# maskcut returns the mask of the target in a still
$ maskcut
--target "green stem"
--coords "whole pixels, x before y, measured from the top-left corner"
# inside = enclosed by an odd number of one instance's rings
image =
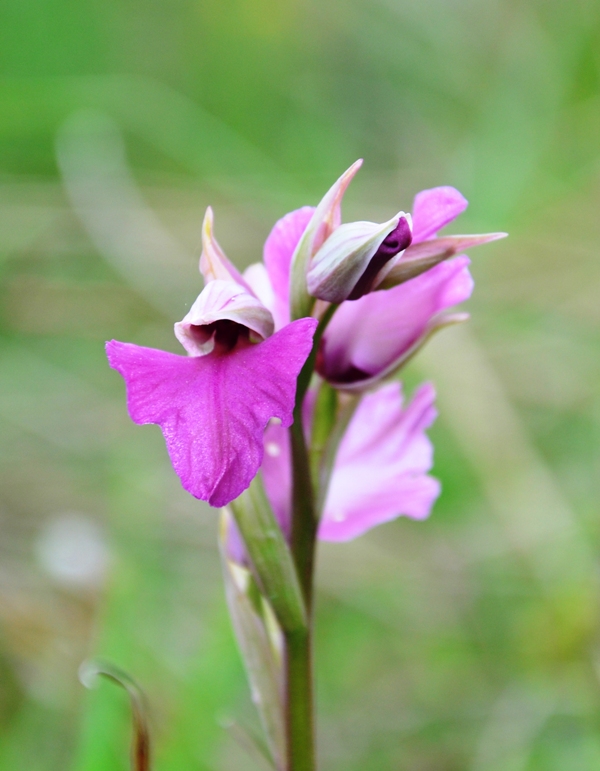
[[[315,549],[318,522],[315,507],[313,480],[311,474],[309,456],[303,429],[302,406],[314,370],[319,344],[324,331],[338,306],[332,305],[327,309],[316,330],[312,350],[298,378],[294,419],[290,432],[293,477],[291,549],[300,582],[307,614],[307,629],[284,632],[284,691],[287,763],[286,771],[315,771],[313,670],[312,666],[312,622]]]
[[[291,546],[304,598],[308,618],[306,630],[284,633],[284,691],[287,761],[286,771],[315,771],[312,651],[312,607],[314,564],[317,522],[315,515],[313,489],[306,446],[300,413],[298,409],[291,432],[293,479],[293,494]]]
[[[285,706],[285,722],[287,741],[287,762],[286,771],[315,771],[313,689],[312,652],[312,634],[310,629],[285,635],[285,689],[286,693]]]

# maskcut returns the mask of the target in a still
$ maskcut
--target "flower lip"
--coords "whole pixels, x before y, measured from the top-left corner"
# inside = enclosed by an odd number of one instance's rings
[[[372,290],[381,271],[394,257],[409,247],[412,240],[412,232],[411,225],[406,216],[401,216],[396,226],[385,238],[378,248],[361,277],[348,297],[349,301],[358,299]]]
[[[255,296],[249,294],[244,288],[233,282],[215,279],[206,286],[182,321],[176,323],[174,330],[176,336],[190,356],[202,356],[212,353],[226,353],[237,347],[264,340],[273,333],[274,327],[272,315]]]

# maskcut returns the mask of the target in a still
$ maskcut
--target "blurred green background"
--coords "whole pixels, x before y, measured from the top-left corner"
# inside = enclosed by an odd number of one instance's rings
[[[366,162],[346,197],[345,218],[381,220],[410,205],[417,190],[441,184],[456,185],[472,203],[452,232],[510,231],[511,239],[473,251],[475,286],[469,326],[443,332],[405,373],[408,392],[426,376],[438,387],[440,416],[432,432],[443,493],[427,523],[397,520],[348,545],[325,545],[320,549],[317,655],[321,768],[333,771],[589,771],[600,767],[600,631],[598,625],[600,454],[600,4],[595,0],[172,0],[7,0],[0,9],[0,477],[0,770],[120,771],[128,768],[129,714],[124,694],[106,683],[88,693],[77,680],[78,665],[88,656],[104,656],[139,680],[150,700],[157,771],[259,769],[228,727],[257,724],[224,606],[216,542],[217,514],[182,492],[156,427],[136,427],[127,418],[122,380],[106,364],[102,345],[110,337],[177,351],[172,329],[202,288],[197,270],[202,214],[209,203],[216,209],[216,236],[239,266],[257,260],[273,220],[296,206],[315,202],[357,156]]]

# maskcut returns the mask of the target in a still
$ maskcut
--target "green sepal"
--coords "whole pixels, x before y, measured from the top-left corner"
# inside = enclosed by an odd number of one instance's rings
[[[326,381],[322,381],[319,386],[315,403],[313,415],[310,447],[309,452],[312,477],[315,481],[319,479],[319,468],[323,452],[335,423],[338,404],[337,392]]]

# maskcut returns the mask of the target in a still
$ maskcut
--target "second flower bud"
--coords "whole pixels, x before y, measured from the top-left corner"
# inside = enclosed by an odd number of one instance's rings
[[[307,276],[307,285],[309,293],[313,296],[332,303],[340,303],[346,300],[355,300],[372,291],[385,277],[395,263],[398,256],[410,245],[412,238],[412,223],[410,214],[401,212],[384,224],[361,221],[340,225],[327,239],[311,260]]]

